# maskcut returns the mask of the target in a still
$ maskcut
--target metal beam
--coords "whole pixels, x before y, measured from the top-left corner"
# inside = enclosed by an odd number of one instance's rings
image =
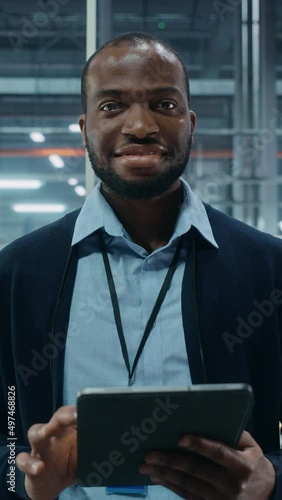
[[[41,94],[51,95],[56,94],[62,95],[71,94],[80,94],[80,78],[28,78],[0,78],[0,94],[21,94],[25,95],[32,94],[32,95]],[[233,80],[197,80],[191,79],[191,92],[195,95],[233,95],[234,91],[234,84]],[[94,51],[94,50],[88,51],[91,55]],[[282,80],[281,82],[281,92],[282,90]]]
[[[260,160],[259,170],[258,174],[263,177],[274,178],[277,173],[277,142],[276,135],[270,133],[274,123],[278,121],[277,114],[277,105],[275,91],[275,20],[275,0],[260,0],[260,13],[261,23],[260,50],[261,60],[259,77],[260,83],[259,108],[260,127],[268,134],[268,139],[259,152],[258,161]],[[278,189],[276,183],[266,184],[262,181],[261,190],[261,198],[260,215],[265,221],[265,230],[273,234],[277,234],[278,230]]]
[[[98,0],[98,11],[99,21],[98,25],[99,29],[98,34],[98,46],[101,47],[105,43],[110,40],[113,36],[113,11],[112,0]]]
[[[211,36],[209,45],[205,55],[205,59],[206,63],[205,65],[204,72],[205,78],[214,79],[218,78],[220,71],[223,67],[224,62],[228,61],[228,57],[226,57],[231,45],[232,39],[230,32],[232,31],[232,27],[227,19],[223,22],[219,19],[215,25]]]
[[[12,95],[80,95],[80,78],[28,78],[30,77],[22,78],[2,77],[0,80],[0,94]],[[192,96],[234,96],[235,90],[235,85],[234,80],[228,79],[191,79],[190,82],[191,92]],[[276,95],[282,95],[282,80],[278,80],[276,83]]]
[[[80,78],[28,78],[4,78],[0,78],[0,94],[10,94],[33,95],[44,94],[48,95],[53,94],[58,94],[62,95],[71,94],[80,94]]]
[[[95,52],[97,45],[97,0],[87,0],[86,9],[86,60]],[[86,188],[87,194],[88,196],[94,187],[95,183],[95,177],[87,153],[85,159],[85,168]]]
[[[0,80],[0,94],[13,95],[26,95],[33,94],[38,95],[42,94],[49,95],[75,95],[80,94],[80,78],[34,78],[24,77],[18,78],[2,77]],[[235,85],[234,80],[224,79],[225,78],[201,80],[190,78],[191,94],[195,96],[234,96],[235,90]],[[276,94],[280,96],[282,95],[282,80],[277,80],[275,86]]]

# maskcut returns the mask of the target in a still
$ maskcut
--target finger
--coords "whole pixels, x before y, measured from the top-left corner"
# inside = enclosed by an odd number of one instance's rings
[[[200,455],[209,459],[215,463],[221,465],[226,468],[235,469],[236,473],[246,471],[246,461],[243,456],[241,451],[236,450],[220,442],[210,440],[197,436],[188,435],[180,438],[178,445],[183,449],[197,453]]]
[[[219,491],[224,492],[234,490],[234,477],[226,473],[226,470],[220,465],[216,464],[210,460],[194,453],[184,452],[167,452],[157,450],[159,451],[152,451],[146,455],[145,460],[147,464],[155,466],[155,465],[177,470],[210,484]]]
[[[56,411],[48,423],[42,425],[40,429],[38,429],[39,438],[42,440],[47,440],[51,437],[59,434],[68,427],[72,426],[76,426],[77,422],[77,415],[75,406],[63,406]]]
[[[196,498],[203,498],[206,500],[210,500],[212,499],[217,500],[226,499],[226,494],[225,496],[217,491],[212,485],[189,475],[169,468],[154,466],[143,465],[140,467],[140,471],[143,475],[145,473],[149,475],[152,482],[167,487],[168,484],[174,487],[174,491],[178,489],[180,495],[186,498]]]
[[[246,431],[243,431],[238,444],[238,449],[242,450],[243,449],[251,447],[256,447],[258,446],[256,442],[251,435],[251,434]]]
[[[219,465],[193,453],[181,452],[176,452],[152,451],[146,455],[145,462],[150,465],[155,465],[165,467],[189,474],[191,476],[204,481],[214,484],[218,483],[220,487],[224,487],[226,480],[224,476],[224,469]]]
[[[43,462],[38,458],[34,456],[32,456],[28,453],[24,452],[17,454],[16,460],[16,464],[19,469],[24,473],[29,475],[33,477],[35,477],[39,475],[43,472],[45,466]]]
[[[45,439],[42,433],[42,428],[47,424],[40,423],[39,424],[35,424],[33,425],[29,428],[27,436],[30,444],[32,448],[32,450],[31,454],[33,455],[39,452],[41,448],[46,446],[46,437]]]

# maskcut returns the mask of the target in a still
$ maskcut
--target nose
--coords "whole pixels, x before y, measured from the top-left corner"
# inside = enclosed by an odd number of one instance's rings
[[[143,103],[136,103],[129,107],[125,115],[126,117],[122,129],[122,134],[127,135],[134,136],[140,139],[147,137],[149,135],[155,134],[159,132],[159,127],[154,119],[152,111]]]

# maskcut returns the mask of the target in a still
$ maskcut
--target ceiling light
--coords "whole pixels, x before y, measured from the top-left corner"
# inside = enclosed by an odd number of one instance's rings
[[[80,132],[80,128],[79,124],[75,123],[71,123],[73,124],[70,124],[68,128],[69,128],[70,131],[74,133],[78,133]]]
[[[12,207],[15,212],[22,213],[61,213],[65,211],[66,207],[65,205],[61,204],[16,204]]]
[[[86,191],[85,187],[79,185],[74,188],[74,189],[77,195],[80,196],[84,196],[86,195]]]
[[[74,178],[69,178],[68,180],[68,184],[72,186],[74,186],[78,184],[78,179]]]
[[[21,179],[23,180],[13,179],[0,179],[0,189],[37,189],[41,187],[42,186],[42,182],[38,180],[27,180]]]
[[[53,154],[48,156],[49,160],[53,165],[56,168],[63,168],[65,164],[62,158],[58,155]]]
[[[40,143],[45,142],[45,136],[40,132],[32,132],[29,134],[31,139],[35,142],[36,142]]]

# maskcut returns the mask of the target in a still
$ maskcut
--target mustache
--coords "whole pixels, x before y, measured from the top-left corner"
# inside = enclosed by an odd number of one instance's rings
[[[133,137],[127,140],[127,142],[128,145],[136,144],[141,145],[145,145],[149,144],[150,145],[155,144],[153,145],[165,146],[155,139],[150,137],[145,137],[141,139],[137,137]]]

